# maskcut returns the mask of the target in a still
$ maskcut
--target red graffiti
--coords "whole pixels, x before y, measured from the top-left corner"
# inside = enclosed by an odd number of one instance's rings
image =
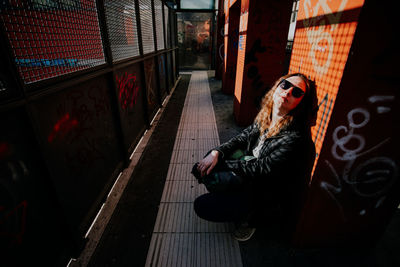
[[[15,229],[8,231],[3,231],[5,230],[0,231],[0,237],[8,239],[12,245],[12,243],[20,245],[22,242],[23,238],[26,228],[27,202],[26,200],[24,200],[10,211],[6,214],[0,218],[0,229],[9,228],[11,223],[12,224],[18,223],[14,226],[10,226]],[[5,212],[6,208],[0,205],[0,213]],[[16,222],[15,218],[18,218]]]
[[[1,160],[7,157],[11,153],[11,149],[9,144],[7,143],[2,143],[4,142],[0,143],[0,160]]]
[[[48,137],[48,141],[49,143],[53,142],[56,137],[63,137],[75,127],[77,126],[78,122],[76,119],[71,119],[69,113],[67,113],[55,124],[52,131]]]
[[[126,72],[120,77],[119,78],[116,74],[116,81],[118,85],[119,100],[121,105],[121,108],[124,110],[131,108],[135,105],[137,100],[139,91],[139,87],[136,81],[136,75],[134,74],[129,74]]]

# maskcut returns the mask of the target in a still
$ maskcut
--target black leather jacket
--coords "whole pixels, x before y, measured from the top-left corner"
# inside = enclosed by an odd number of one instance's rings
[[[213,149],[220,151],[220,159],[223,159],[224,167],[243,177],[244,180],[252,184],[252,192],[257,200],[273,199],[274,203],[277,200],[284,209],[298,209],[307,189],[315,157],[315,146],[311,139],[310,132],[297,130],[289,127],[288,129],[282,131],[277,135],[266,139],[261,149],[258,157],[249,161],[237,160],[230,160],[229,156],[238,149],[244,150],[246,155],[252,155],[252,151],[259,137],[259,130],[257,124],[252,124],[241,132],[241,133],[227,142]]]
[[[284,130],[277,135],[266,139],[259,153],[259,157],[249,161],[237,160],[228,160],[229,156],[238,149],[244,150],[246,155],[252,155],[252,151],[260,135],[257,125],[252,124],[232,139],[216,148],[220,153],[220,158],[225,160],[226,166],[231,170],[240,175],[249,179],[269,179],[273,176],[277,175],[281,176],[287,174],[293,173],[297,176],[302,176],[311,171],[310,166],[314,160],[315,156],[315,147],[308,134],[303,134],[297,130]]]

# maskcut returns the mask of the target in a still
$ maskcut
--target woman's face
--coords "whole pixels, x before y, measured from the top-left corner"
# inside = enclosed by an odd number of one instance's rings
[[[277,87],[273,96],[274,105],[274,109],[277,108],[280,114],[284,115],[288,113],[296,107],[300,103],[303,98],[306,91],[306,84],[302,78],[298,76],[292,76],[285,79],[287,81],[282,81]]]

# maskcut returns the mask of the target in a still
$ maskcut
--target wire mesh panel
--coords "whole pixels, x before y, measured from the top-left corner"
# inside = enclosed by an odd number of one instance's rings
[[[141,28],[142,35],[143,51],[144,54],[149,53],[155,51],[154,42],[153,26],[152,13],[152,7],[151,0],[140,0],[139,3],[140,14]]]
[[[105,9],[107,25],[113,60],[115,61],[139,55],[139,48],[137,34],[137,30],[135,10],[135,5],[133,0],[118,1],[106,0],[105,3]]]
[[[95,0],[82,0],[54,1],[32,0],[30,1],[3,1],[1,7],[0,18],[10,43],[18,70],[23,81],[26,84],[96,66],[105,63]]]
[[[165,22],[164,25],[167,41],[167,48],[170,48],[171,46],[170,30],[169,25],[170,24],[169,21],[169,9],[165,4],[164,6],[164,18]]]
[[[157,50],[161,50],[165,48],[163,30],[163,17],[162,12],[163,14],[162,6],[162,2],[159,0],[155,0],[154,2],[155,14],[156,28],[157,46]]]

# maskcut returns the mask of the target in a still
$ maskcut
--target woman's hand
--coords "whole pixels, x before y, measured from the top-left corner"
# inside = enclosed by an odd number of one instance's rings
[[[215,150],[214,150],[209,154],[206,157],[200,161],[197,168],[201,175],[202,176],[207,175],[205,174],[209,175],[212,170],[216,165],[217,164],[219,155],[219,151]]]

